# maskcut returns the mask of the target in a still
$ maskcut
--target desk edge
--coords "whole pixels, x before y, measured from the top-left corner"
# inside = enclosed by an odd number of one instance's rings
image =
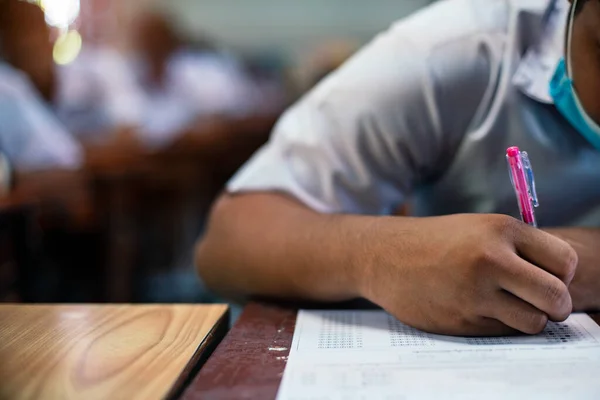
[[[168,400],[180,398],[184,392],[191,383],[200,370],[227,334],[229,329],[230,307],[227,306],[222,315],[200,343],[192,356],[180,373],[179,376],[165,397]]]

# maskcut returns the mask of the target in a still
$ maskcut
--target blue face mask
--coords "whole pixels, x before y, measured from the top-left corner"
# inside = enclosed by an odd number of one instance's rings
[[[596,149],[600,150],[600,127],[587,113],[581,103],[574,87],[572,75],[570,47],[567,51],[567,57],[562,59],[559,63],[550,85],[550,93],[557,108],[561,113]],[[576,0],[572,10],[568,28],[568,36],[567,47],[571,45],[574,18],[577,5]]]

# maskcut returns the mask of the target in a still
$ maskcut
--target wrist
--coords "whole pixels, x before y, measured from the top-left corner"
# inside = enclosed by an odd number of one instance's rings
[[[375,230],[372,226],[375,222],[376,217],[368,217],[350,215],[346,216],[329,216],[321,228],[321,232],[328,232],[328,238],[318,246],[321,251],[325,250],[325,254],[330,253],[324,260],[323,267],[328,269],[327,264],[333,271],[332,282],[340,299],[347,300],[358,298],[364,298],[367,291],[369,277],[373,263],[371,259],[374,251],[371,244]]]
[[[343,247],[350,251],[346,252],[347,259],[343,262],[349,266],[348,270],[350,286],[354,297],[372,300],[371,290],[373,279],[376,274],[377,264],[377,254],[378,252],[376,243],[377,231],[377,226],[381,224],[380,218],[372,217],[357,217],[350,222],[350,226],[347,232],[351,232],[349,236],[349,242]]]
[[[600,253],[597,249],[597,244],[600,240],[600,230],[587,228],[559,228],[557,229],[546,229],[547,232],[569,243],[577,253],[579,258],[579,262],[574,278],[569,287],[573,303],[574,312],[587,312],[600,310]]]
[[[396,217],[366,217],[360,224],[360,234],[355,235],[360,239],[352,247],[352,261],[353,280],[358,296],[376,303],[380,302],[382,287],[388,287],[382,283],[382,279],[399,283],[406,282],[405,278],[398,279],[398,276],[406,275],[407,266],[416,264],[421,253],[416,244],[420,242],[416,236],[417,232],[415,228],[422,221],[416,218]],[[400,286],[393,290],[403,290]]]

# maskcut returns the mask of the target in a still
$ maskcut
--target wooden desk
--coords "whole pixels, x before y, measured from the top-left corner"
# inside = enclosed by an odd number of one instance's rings
[[[8,305],[0,307],[0,399],[70,398],[95,399],[157,399],[176,396],[226,333],[228,322],[228,308],[224,305],[199,305],[135,306],[131,305],[33,306]]]
[[[270,400],[275,399],[282,377],[291,345],[297,312],[295,308],[286,308],[263,304],[254,303],[247,306],[238,321],[184,393],[184,400],[200,399],[205,400],[255,399]],[[600,324],[600,315],[591,316]]]

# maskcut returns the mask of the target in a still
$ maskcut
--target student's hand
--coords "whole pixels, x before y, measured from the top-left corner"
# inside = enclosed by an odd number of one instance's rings
[[[549,321],[564,321],[572,311],[572,302],[568,287],[574,276],[578,260],[577,254],[567,242],[545,232],[528,226],[510,217],[495,215],[457,215],[445,217],[398,221],[398,230],[389,219],[375,230],[377,246],[365,249],[363,279],[359,290],[364,297],[380,305],[407,324],[430,332],[454,335],[499,335],[520,332],[534,334],[541,332]]]
[[[600,250],[598,246],[600,242],[600,229],[578,228],[560,228],[558,229],[549,229],[548,232],[566,241],[574,248],[578,255],[579,261],[576,274],[569,287],[570,292],[573,300],[573,307],[576,312],[596,312],[600,311]]]

